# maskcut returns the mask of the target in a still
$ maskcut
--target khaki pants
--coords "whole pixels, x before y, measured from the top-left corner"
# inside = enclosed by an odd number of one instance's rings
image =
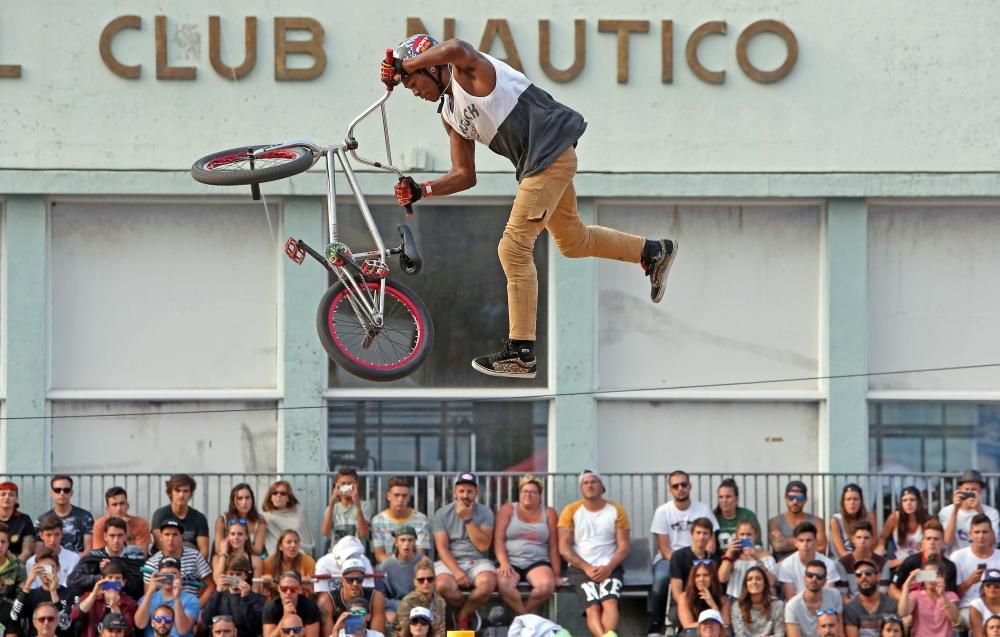
[[[570,147],[552,164],[540,173],[524,178],[521,182],[498,249],[499,257],[508,281],[507,288],[509,315],[509,338],[516,340],[535,340],[537,311],[537,273],[533,260],[533,247],[536,239],[543,229],[548,230],[563,256],[574,258],[590,256],[639,263],[645,238],[598,226],[585,226],[578,215],[575,191],[572,181],[577,169],[577,159],[574,148]]]

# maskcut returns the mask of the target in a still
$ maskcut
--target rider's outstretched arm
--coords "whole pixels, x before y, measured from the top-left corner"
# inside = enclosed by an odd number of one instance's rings
[[[430,182],[433,196],[452,194],[469,189],[476,185],[475,152],[475,142],[465,138],[447,124],[444,124],[450,138],[451,169],[441,177]]]

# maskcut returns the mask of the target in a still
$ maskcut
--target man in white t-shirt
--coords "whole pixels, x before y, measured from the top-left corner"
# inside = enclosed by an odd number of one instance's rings
[[[605,488],[602,477],[596,471],[586,470],[579,475],[579,485],[583,498],[565,507],[558,518],[559,551],[569,565],[567,576],[577,593],[585,609],[587,625],[594,637],[617,637],[616,631],[619,620],[618,600],[621,594],[623,573],[622,563],[630,550],[628,517],[620,504],[604,499]]]
[[[690,479],[686,471],[676,470],[668,475],[667,482],[672,496],[672,500],[658,507],[654,514],[650,530],[655,540],[657,550],[654,554],[652,569],[652,585],[648,599],[647,610],[650,616],[650,624],[647,635],[663,635],[665,610],[670,576],[670,559],[674,551],[691,546],[691,530],[693,521],[700,518],[710,519],[714,531],[719,531],[719,525],[710,507],[690,497],[691,487]],[[710,554],[714,554],[716,541],[713,533],[708,549]]]
[[[804,522],[796,526],[793,532],[796,551],[778,563],[777,572],[777,579],[782,587],[785,599],[789,599],[806,589],[806,567],[810,562],[819,561],[824,563],[826,576],[825,585],[832,588],[841,579],[835,562],[816,551],[817,528],[810,522]]]
[[[994,535],[1000,535],[1000,513],[994,508],[981,502],[986,483],[979,471],[969,469],[960,476],[957,489],[953,492],[953,502],[939,511],[938,518],[944,528],[944,543],[948,550],[954,551],[968,547],[971,543],[970,531],[971,521],[977,514],[984,514],[988,516],[992,524]]]
[[[958,594],[961,598],[959,604],[964,622],[968,627],[968,608],[972,601],[980,597],[980,588],[982,576],[986,569],[1000,569],[1000,551],[995,549],[996,539],[991,519],[985,514],[977,514],[970,522],[971,545],[951,553],[950,559],[955,564],[958,589]]]

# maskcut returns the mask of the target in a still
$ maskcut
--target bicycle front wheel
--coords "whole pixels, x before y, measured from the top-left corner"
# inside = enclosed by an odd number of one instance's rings
[[[411,290],[399,282],[386,281],[385,292],[384,323],[380,329],[369,329],[368,322],[359,320],[351,301],[355,292],[338,281],[328,288],[319,305],[317,316],[317,327],[320,341],[330,357],[341,367],[353,375],[369,380],[382,382],[396,380],[412,373],[423,363],[433,346],[434,331],[429,312],[421,299]],[[358,285],[378,296],[379,282],[365,282]]]
[[[192,165],[191,172],[193,178],[202,183],[221,186],[249,185],[286,178],[308,170],[318,159],[309,148],[299,146],[266,152],[251,159],[251,152],[264,147],[263,144],[217,152],[199,159]]]

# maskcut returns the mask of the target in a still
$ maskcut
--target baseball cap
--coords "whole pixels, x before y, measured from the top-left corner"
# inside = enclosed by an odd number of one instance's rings
[[[699,614],[698,621],[699,625],[706,622],[711,621],[715,621],[716,623],[723,624],[723,622],[720,614],[717,610],[711,609],[706,609]]]
[[[582,486],[584,479],[588,476],[595,476],[601,483],[603,487],[604,481],[600,473],[596,471],[588,469],[584,469],[579,475],[578,480],[578,486]]]
[[[162,530],[166,528],[175,528],[179,530],[183,534],[184,529],[182,525],[179,520],[172,518],[166,518],[159,524],[158,530]]]
[[[168,568],[175,568],[179,570],[181,569],[181,565],[180,561],[175,558],[171,557],[163,557],[160,561],[158,567],[159,569]]]
[[[365,563],[361,559],[355,558],[350,558],[345,560],[341,568],[341,574],[345,575],[350,572],[355,572],[357,571],[365,573],[366,569]]]
[[[877,571],[879,570],[877,565],[872,561],[864,558],[860,558],[855,560],[853,568],[856,569],[860,566],[864,564],[864,565],[868,565],[872,567]]]
[[[393,537],[407,536],[415,538],[417,537],[417,533],[413,526],[409,525],[402,525],[396,529],[392,533]]]
[[[979,484],[983,487],[986,488],[986,483],[981,473],[974,469],[967,469],[959,478],[956,484],[961,484],[969,482],[974,482]]]
[[[433,621],[432,615],[430,610],[424,607],[417,606],[411,609],[409,616],[409,620],[411,621],[415,619],[423,619],[429,622]]]
[[[106,629],[127,629],[128,625],[125,618],[122,614],[113,612],[105,615],[99,626],[99,631],[102,631]]]
[[[785,493],[787,495],[793,491],[800,491],[803,495],[807,495],[807,488],[804,482],[798,480],[794,480],[789,482],[786,486]]]
[[[996,569],[987,569],[984,573],[981,581],[984,583],[1000,583],[1000,570]]]
[[[464,472],[457,475],[454,482],[454,486],[457,486],[461,484],[472,484],[478,488],[479,480],[476,474],[469,472]]]

